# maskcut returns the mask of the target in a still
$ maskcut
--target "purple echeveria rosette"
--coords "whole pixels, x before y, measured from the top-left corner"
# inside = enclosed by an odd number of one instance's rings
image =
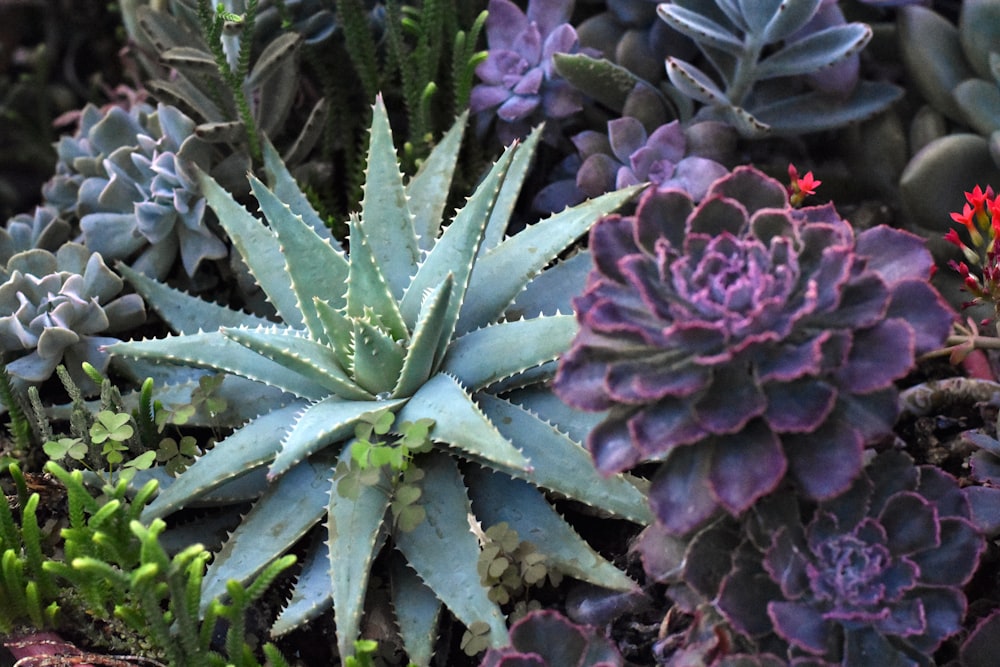
[[[949,330],[954,314],[927,281],[933,261],[920,238],[882,225],[856,235],[830,204],[798,209],[790,207],[784,186],[752,167],[740,167],[715,182],[697,206],[688,193],[677,189],[646,191],[633,217],[610,216],[594,226],[589,240],[595,263],[584,293],[573,301],[580,329],[569,351],[561,358],[554,386],[561,399],[578,409],[609,412],[586,442],[599,469],[608,474],[648,461],[662,461],[649,493],[654,512],[669,532],[686,535],[722,510],[737,516],[789,476],[809,498],[824,499],[844,491],[860,473],[863,447],[889,433],[897,413],[894,383],[913,367],[916,354],[941,346]]]
[[[498,138],[505,144],[526,135],[532,126],[543,120],[565,118],[582,109],[582,95],[555,71],[552,59],[554,53],[573,53],[579,51],[579,41],[574,28],[568,23],[573,4],[564,0],[530,0],[526,13],[509,0],[490,0],[486,25],[488,57],[476,67],[476,74],[482,81],[471,90],[470,108],[473,113],[493,112],[500,121],[497,127]]]
[[[798,501],[789,493],[770,498],[754,509],[752,537],[738,549],[733,569],[721,582],[716,605],[734,628],[766,644],[778,640],[794,663],[815,665],[902,664],[931,664],[930,657],[943,640],[961,629],[967,601],[961,589],[972,578],[986,544],[971,519],[968,501],[954,478],[934,466],[914,466],[912,460],[900,451],[888,451],[876,457],[845,493],[820,504],[801,520]]]

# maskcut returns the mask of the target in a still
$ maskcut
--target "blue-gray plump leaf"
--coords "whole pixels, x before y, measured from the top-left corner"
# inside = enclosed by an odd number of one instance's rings
[[[202,610],[212,599],[226,595],[226,582],[232,579],[245,583],[297,542],[302,536],[320,520],[325,513],[331,481],[331,461],[302,462],[270,486],[240,523],[214,558],[206,573],[202,590]]]
[[[284,369],[290,370],[336,394],[341,398],[352,400],[371,400],[373,395],[357,385],[351,377],[343,370],[329,347],[305,336],[302,332],[272,326],[253,329],[224,327],[219,331],[228,339],[234,341],[261,356],[274,362]]]
[[[848,25],[836,26],[814,33],[783,48],[760,62],[756,72],[758,80],[812,73],[837,63],[860,51],[871,39],[872,29],[864,23],[854,23]]]
[[[578,329],[574,315],[557,315],[510,322],[504,322],[475,330],[456,339],[451,343],[441,367],[442,371],[454,376],[468,389],[474,392],[522,371],[555,359],[568,348]]]
[[[400,635],[408,660],[419,667],[425,667],[429,665],[434,652],[434,646],[439,633],[437,629],[442,604],[433,591],[422,582],[414,571],[407,566],[403,558],[397,553],[390,564],[392,599]]]
[[[767,20],[766,26],[760,35],[765,43],[776,43],[789,37],[805,26],[818,10],[824,0],[782,0]],[[763,7],[766,3],[758,3]]]
[[[385,408],[392,409],[401,405],[404,400],[376,401],[345,401],[334,395],[307,407],[291,422],[287,434],[281,444],[281,448],[270,467],[268,475],[272,478],[279,476],[308,456],[331,443],[344,439],[353,434],[355,425],[363,418],[372,416],[374,412]]]
[[[498,246],[485,253],[475,264],[456,331],[462,333],[497,320],[523,289],[548,263],[590,229],[597,220],[620,207],[644,188],[640,185],[616,190],[555,214],[509,237]]]
[[[400,310],[407,325],[411,330],[415,324],[425,292],[441,284],[450,273],[454,278],[454,289],[445,320],[445,329],[449,336],[454,329],[465,294],[473,264],[483,233],[516,148],[507,148],[442,235],[419,268],[400,304]]]
[[[414,229],[417,236],[419,247],[423,250],[429,250],[438,236],[454,171],[457,164],[462,138],[468,115],[466,110],[456,121],[451,128],[438,142],[406,187],[410,211],[414,212]]]
[[[286,204],[293,213],[301,217],[304,222],[318,234],[327,240],[339,251],[344,252],[337,240],[330,236],[328,229],[303,192],[297,182],[288,170],[282,158],[265,135],[262,139],[262,149],[264,161],[264,166],[269,176],[271,191],[278,200]]]
[[[988,136],[1000,128],[1000,87],[994,82],[981,79],[969,79],[958,85],[953,91],[953,95],[971,127],[981,134]]]
[[[359,637],[361,619],[371,566],[378,550],[379,536],[391,498],[385,489],[391,484],[386,468],[381,468],[379,481],[374,485],[361,485],[356,501],[338,495],[335,482],[330,494],[327,519],[330,555],[329,585],[332,590],[338,647],[342,655],[353,655],[353,642]],[[350,461],[349,446],[339,459],[343,462]]]
[[[665,22],[679,32],[689,37],[698,43],[712,46],[734,55],[739,54],[743,49],[743,40],[723,26],[699,13],[678,5],[662,3],[657,6],[657,13]]]
[[[478,396],[483,411],[505,436],[522,447],[522,454],[532,462],[532,469],[527,471],[505,470],[509,475],[527,480],[535,485],[558,492],[591,506],[598,507],[638,523],[647,524],[653,521],[645,494],[622,475],[605,477],[598,472],[586,450],[563,433],[522,408],[489,394],[483,394]]]
[[[361,215],[365,235],[372,248],[376,263],[389,286],[392,296],[398,300],[409,283],[414,268],[420,258],[413,218],[407,199],[389,124],[388,115],[381,96],[378,96],[374,105]],[[355,249],[352,242],[351,253]]]
[[[419,576],[438,596],[455,616],[467,627],[477,622],[486,622],[490,628],[490,645],[495,646],[506,645],[508,639],[504,616],[497,604],[490,600],[486,588],[481,584],[477,566],[480,549],[476,536],[469,530],[468,519],[471,509],[463,480],[454,460],[443,452],[431,452],[421,457],[419,466],[425,473],[422,485],[425,490],[421,498],[427,517],[411,531],[397,531],[395,535],[396,545]]]
[[[204,173],[198,171],[198,182],[209,205],[215,213],[221,225],[269,300],[285,323],[296,328],[304,327],[304,323],[290,279],[285,270],[285,260],[280,246],[275,235],[234,200],[230,194]]]
[[[349,263],[344,254],[328,242],[329,235],[320,236],[260,181],[250,175],[251,187],[277,239],[282,254],[283,274],[290,285],[295,298],[298,317],[313,338],[322,341],[323,327],[315,311],[313,301],[314,297],[326,300],[335,305],[342,303],[344,291],[343,286],[349,274]]]
[[[667,73],[671,83],[685,95],[704,104],[721,106],[730,104],[729,100],[723,91],[703,72],[694,66],[678,59],[671,57],[667,59]]]
[[[330,568],[329,549],[325,540],[317,540],[304,559],[302,569],[297,579],[290,599],[278,616],[270,630],[271,637],[280,637],[296,628],[304,625],[317,616],[327,610],[332,600],[332,592],[330,588]]]
[[[207,301],[172,288],[137,271],[122,263],[117,263],[116,268],[132,285],[152,309],[156,311],[173,332],[181,334],[196,333],[203,330],[212,331],[220,327],[248,326],[252,327],[270,324],[268,320]]]
[[[485,528],[505,522],[516,531],[520,539],[532,543],[540,554],[547,556],[547,564],[561,572],[605,588],[625,591],[637,589],[637,584],[624,573],[593,550],[555,510],[538,490],[526,482],[471,465],[465,476],[475,515]]]
[[[156,339],[116,343],[106,348],[110,353],[163,362],[180,364],[230,373],[270,385],[304,398],[317,400],[330,394],[328,389],[297,372],[268,359],[229,338],[220,331]]]
[[[436,441],[445,443],[505,469],[527,470],[530,464],[514,446],[483,413],[471,396],[450,376],[439,373],[425,383],[397,414],[396,423],[415,422],[426,417],[435,421],[431,436]]]
[[[902,96],[902,88],[885,82],[861,81],[849,100],[832,105],[828,97],[818,92],[812,92],[782,99],[771,104],[754,108],[754,114],[759,121],[768,125],[775,135],[796,135],[825,130],[869,118],[889,107]]]
[[[162,491],[143,512],[143,521],[164,517],[230,480],[268,463],[275,457],[285,431],[302,408],[302,404],[292,404],[272,411],[258,418],[219,442]]]
[[[392,393],[393,397],[402,397],[412,395],[431,375],[437,362],[437,350],[441,348],[443,338],[449,333],[445,331],[445,320],[454,284],[453,277],[450,273],[441,284],[428,292],[423,300],[407,351],[405,360],[396,385]]]

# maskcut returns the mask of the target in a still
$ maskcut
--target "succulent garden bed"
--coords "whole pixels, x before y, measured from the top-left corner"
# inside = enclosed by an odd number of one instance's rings
[[[0,665],[299,665],[480,667],[992,665],[1000,648],[1000,361],[1000,1],[888,0],[336,0],[129,1],[99,10],[67,3],[0,2],[0,131],[5,147],[0,172],[0,401],[8,427],[0,452]]]

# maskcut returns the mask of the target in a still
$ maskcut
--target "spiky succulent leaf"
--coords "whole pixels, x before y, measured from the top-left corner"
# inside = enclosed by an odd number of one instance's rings
[[[533,544],[538,552],[547,556],[547,561],[559,571],[605,588],[627,591],[637,589],[637,584],[591,548],[556,511],[532,485],[482,468],[470,467],[465,474],[475,513],[484,526],[493,526],[505,521],[521,538]]]
[[[396,614],[400,635],[407,655],[412,663],[419,665],[429,665],[433,655],[435,640],[437,636],[436,628],[442,606],[434,591],[422,582],[416,572],[408,567],[403,558],[393,558],[391,565],[391,578],[393,598],[393,606]]]
[[[298,577],[291,598],[281,612],[271,628],[271,636],[279,637],[310,620],[327,609],[332,599],[330,588],[330,569],[329,548],[325,542],[318,539],[312,550],[304,559],[306,564]]]
[[[391,295],[398,299],[410,281],[412,271],[420,257],[411,209],[407,204],[407,198],[387,116],[377,113],[373,119],[361,214],[366,238],[372,249],[374,260],[389,286]],[[351,248],[353,266],[355,249],[353,233],[358,226],[353,224]]]
[[[253,428],[243,427],[219,442],[170,484],[161,490],[159,494],[143,511],[142,518],[146,522],[166,516],[228,481],[267,464],[273,460],[280,446],[279,437],[260,437],[259,433],[275,434],[282,433],[294,420],[296,415],[303,407],[302,402],[273,410],[251,422]]]
[[[325,515],[325,505],[330,488],[331,466],[326,461],[307,462],[297,465],[272,484],[243,519],[214,558],[205,576],[202,592],[202,610],[213,599],[225,595],[227,582],[232,579],[244,581],[263,569],[274,559],[276,553],[282,553],[293,545]]]
[[[331,556],[328,585],[332,586],[334,612],[338,628],[338,645],[341,655],[352,655],[354,639],[359,635],[361,618],[371,565],[377,553],[376,545],[391,498],[385,490],[391,482],[384,468],[379,473],[379,484],[361,487],[355,500],[338,494],[335,485],[330,493],[327,518],[329,552]],[[345,451],[340,460],[345,463],[349,460],[349,451]]]
[[[285,271],[285,260],[275,234],[237,203],[231,195],[206,174],[199,172],[198,181],[208,203],[215,213],[226,233],[280,317],[287,325],[297,328],[304,326],[304,316],[297,307],[296,296],[291,286],[291,278]]]
[[[234,374],[273,386],[301,397],[317,400],[329,394],[329,389],[292,368],[288,368],[246,347],[219,330],[164,338],[113,344],[106,347],[110,352],[125,354],[132,357],[186,365]],[[226,329],[233,336],[235,330]]]
[[[383,409],[393,409],[402,404],[404,400],[388,401],[361,401],[345,400],[333,395],[306,408],[297,418],[295,423],[281,444],[281,450],[275,458],[269,470],[269,477],[276,478],[311,454],[325,446],[353,435],[355,425],[363,418]]]
[[[401,300],[400,309],[408,326],[412,327],[416,321],[424,291],[441,283],[449,274],[453,275],[456,290],[450,301],[446,321],[446,330],[453,331],[463,301],[475,258],[482,239],[483,232],[500,188],[517,146],[507,148],[478,187],[476,191],[445,230],[421,265]]]
[[[521,453],[532,462],[532,469],[524,472],[508,469],[506,473],[526,480],[537,486],[559,492],[595,507],[600,507],[638,523],[648,523],[652,520],[645,494],[627,478],[620,475],[604,477],[594,468],[586,450],[566,435],[523,408],[489,394],[480,394],[479,406],[505,437],[521,446]]]
[[[306,197],[284,163],[281,156],[269,140],[265,136],[262,148],[265,169],[270,177],[270,190],[278,200],[286,204],[293,213],[301,217],[313,230],[322,235],[326,232],[327,228]],[[342,250],[338,241],[328,235],[323,236],[338,250]]]
[[[392,393],[393,397],[410,395],[432,375],[438,350],[446,333],[445,328],[445,319],[454,284],[453,277],[450,273],[442,283],[428,292],[422,303],[410,342],[409,348],[395,388]]]
[[[363,227],[365,218],[365,216],[352,216],[350,230],[351,261],[347,282],[346,305],[346,315],[352,319],[367,318],[369,313],[375,313],[378,321],[372,323],[380,326],[396,340],[405,341],[408,337],[408,324],[404,322],[399,306],[379,265],[375,247],[370,241]]]
[[[353,379],[341,368],[330,347],[304,336],[302,332],[272,326],[254,329],[225,327],[218,330],[227,339],[233,341],[253,352],[273,361],[281,367],[315,383],[343,398],[353,400],[371,400],[373,395],[357,385]]]
[[[424,495],[427,518],[411,531],[397,533],[396,545],[419,576],[438,596],[457,618],[468,626],[478,621],[487,623],[490,628],[490,643],[495,646],[503,646],[507,640],[507,633],[503,614],[495,602],[489,599],[487,589],[481,584],[477,566],[479,547],[476,537],[468,528],[468,519],[471,509],[464,482],[454,460],[441,452],[432,452],[420,461],[420,467],[425,473],[423,486],[434,491]]]
[[[463,333],[482,323],[496,320],[531,280],[561,252],[567,248],[589,228],[593,221],[615,210],[638,193],[644,186],[636,186],[611,192],[556,214],[519,232],[487,252],[477,261],[471,277],[466,299],[457,327],[458,333]]]
[[[196,333],[202,330],[214,330],[219,327],[228,326],[258,326],[270,324],[266,319],[231,309],[172,288],[141,273],[122,263],[118,263],[115,267],[175,333],[184,334]]]
[[[416,422],[420,419],[434,419],[433,436],[435,440],[446,443],[480,459],[502,466],[520,470],[527,470],[531,465],[518,450],[497,430],[497,426],[484,414],[474,398],[452,377],[442,373],[434,376],[422,385],[397,414],[398,423]]]
[[[301,216],[295,214],[259,181],[251,176],[250,181],[252,189],[268,221],[278,243],[285,275],[296,298],[296,310],[301,314],[300,319],[312,337],[320,339],[324,329],[313,306],[313,298],[319,298],[337,304],[344,295],[340,286],[348,279],[349,263],[341,252],[304,222]],[[268,296],[272,296],[266,285],[261,283]],[[286,322],[290,322],[279,309]],[[284,287],[285,282],[281,281],[279,286]]]
[[[414,230],[421,250],[428,250],[438,237],[454,169],[458,161],[464,127],[469,113],[464,112],[449,131],[440,140],[432,153],[427,157],[417,173],[406,185],[406,194],[410,211],[418,211],[422,214],[413,217]]]

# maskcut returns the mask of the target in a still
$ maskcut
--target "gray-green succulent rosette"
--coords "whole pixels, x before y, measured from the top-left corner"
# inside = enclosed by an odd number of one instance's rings
[[[108,368],[109,356],[101,347],[118,341],[107,334],[137,326],[145,320],[145,306],[137,294],[120,294],[125,284],[105,263],[101,256],[78,244],[68,242],[54,254],[40,248],[17,253],[8,262],[2,274],[5,280],[0,286],[0,344],[8,373],[14,378],[29,384],[41,383],[50,377],[57,365],[64,364],[76,382],[84,389],[93,388],[93,384],[82,371],[81,364],[86,361],[102,372]]]
[[[79,130],[72,136],[64,136],[56,146],[59,159],[54,177],[42,188],[45,200],[63,215],[79,221],[85,246],[108,260],[123,260],[145,274],[165,279],[179,257],[188,276],[194,276],[203,260],[226,258],[229,248],[207,224],[205,202],[194,176],[194,166],[208,171],[212,162],[211,147],[195,135],[195,123],[175,107],[160,104],[156,109],[141,103],[128,111],[117,106],[104,111],[90,105],[81,113]]]

